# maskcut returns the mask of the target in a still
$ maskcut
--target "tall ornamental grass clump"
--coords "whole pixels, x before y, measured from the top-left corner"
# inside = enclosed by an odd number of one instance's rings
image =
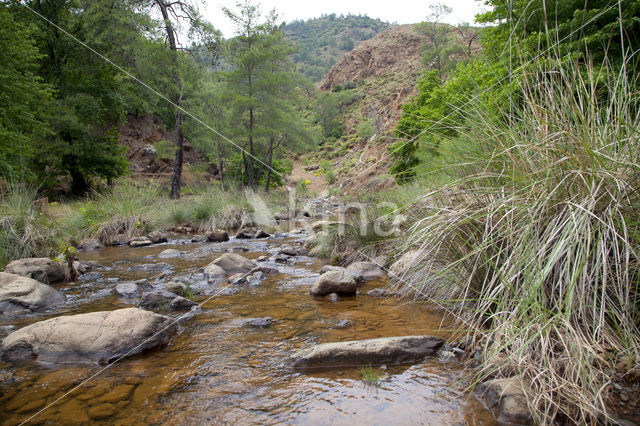
[[[580,424],[604,420],[612,382],[624,380],[640,372],[640,157],[638,98],[626,76],[606,66],[579,70],[571,65],[556,66],[540,63],[520,78],[520,97],[506,117],[490,117],[477,107],[468,118],[474,127],[460,139],[469,147],[457,181],[429,193],[411,211],[415,221],[406,238],[405,251],[417,250],[412,267],[400,277],[399,288],[412,297],[436,301],[458,317],[465,326],[476,331],[476,339],[485,346],[484,362],[478,377],[519,375],[525,385],[528,401],[538,423],[566,420]]]

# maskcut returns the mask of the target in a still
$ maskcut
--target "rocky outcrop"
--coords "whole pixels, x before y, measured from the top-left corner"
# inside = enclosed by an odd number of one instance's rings
[[[64,266],[54,260],[47,258],[27,258],[11,261],[5,268],[4,272],[31,278],[44,283],[50,283],[62,281],[66,278],[66,270]]]
[[[254,262],[247,259],[240,255],[233,253],[225,253],[211,263],[211,264],[219,266],[222,269],[229,274],[243,273],[251,271],[254,267],[258,266]]]
[[[129,308],[112,311],[96,312],[53,318],[24,327],[8,335],[2,342],[2,349],[7,358],[17,360],[25,360],[35,356],[40,362],[59,363],[71,362],[84,363],[105,363],[123,356],[132,356],[167,343],[175,329],[171,319],[162,315],[136,308]]]
[[[40,282],[28,277],[12,274],[0,272],[0,313],[17,313],[27,311],[35,311],[49,307],[57,306],[65,303],[65,297],[58,291],[46,284]]]
[[[443,339],[432,336],[405,336],[401,337],[380,338],[363,340],[321,344],[308,349],[302,350],[289,357],[289,365],[295,369],[353,366],[380,365],[393,365],[411,363],[436,353],[444,343]]]
[[[345,296],[355,295],[357,290],[357,284],[353,276],[346,272],[342,271],[330,271],[324,273],[317,279],[310,292],[312,296],[324,296],[333,293]]]
[[[512,377],[510,378],[501,378],[490,380],[479,385],[477,391],[481,396],[485,402],[488,408],[494,410],[497,419],[500,423],[505,424],[526,425],[533,424],[533,418],[527,404],[527,399],[521,381],[518,377]]]
[[[375,263],[371,262],[366,262],[358,261],[360,262],[355,262],[349,265],[347,269],[354,272],[366,280],[371,280],[385,277],[385,273],[383,269]]]
[[[212,242],[224,242],[229,241],[229,236],[227,232],[222,230],[216,229],[207,234],[207,239]]]

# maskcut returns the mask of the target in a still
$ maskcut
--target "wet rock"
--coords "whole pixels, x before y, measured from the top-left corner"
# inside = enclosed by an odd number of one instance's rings
[[[163,259],[175,258],[180,257],[185,255],[185,252],[174,249],[167,249],[158,254],[158,258]]]
[[[164,243],[168,241],[167,235],[165,233],[158,231],[153,231],[149,233],[147,238],[154,244]]]
[[[88,271],[95,270],[103,268],[103,266],[99,263],[95,261],[80,261],[80,264]]]
[[[280,246],[278,250],[278,254],[283,254],[287,256],[294,256],[298,255],[298,251],[292,246],[288,244],[283,244],[285,245]]]
[[[124,282],[119,284],[114,288],[113,293],[121,297],[128,298],[134,298],[138,296],[140,292],[140,289],[136,283],[132,282]]]
[[[309,368],[317,368],[347,365],[351,366],[366,365],[394,365],[414,362],[436,353],[444,343],[442,339],[432,336],[405,336],[401,337],[394,337],[321,344],[305,350],[299,351],[290,357],[289,364],[294,368],[300,369]]]
[[[73,261],[72,263],[72,267],[77,277],[78,276],[84,274],[87,272],[87,269],[83,266],[81,262],[77,261]]]
[[[353,322],[349,320],[340,320],[335,324],[334,328],[341,329],[347,328],[349,327],[353,327]]]
[[[364,284],[365,280],[364,276],[360,273],[349,269],[338,266],[330,265],[326,265],[321,268],[320,273],[321,274],[332,271],[341,272],[346,273],[352,276],[355,281],[360,285]]]
[[[370,280],[375,279],[382,278],[386,275],[383,269],[379,266],[372,262],[354,262],[347,267],[348,270],[352,271],[361,276],[366,280]]]
[[[171,281],[165,284],[165,290],[169,292],[177,294],[177,295],[184,296],[187,291],[187,285],[181,282]]]
[[[12,261],[5,268],[4,272],[31,278],[46,284],[55,282],[62,281],[66,278],[66,268],[61,264],[49,258],[25,258]]]
[[[129,241],[129,237],[128,239],[124,234],[117,234],[109,243],[111,246],[128,245]]]
[[[78,245],[78,250],[88,251],[104,249],[106,247],[105,246],[100,240],[96,239],[89,239],[91,240],[86,240],[82,242]]]
[[[87,413],[90,418],[94,420],[106,419],[112,417],[117,411],[115,405],[106,403],[89,408]]]
[[[273,259],[276,263],[280,263],[285,264],[289,260],[289,256],[288,256],[284,254],[277,254]]]
[[[340,299],[338,294],[336,293],[331,293],[327,296],[327,300],[334,303],[339,302]]]
[[[317,279],[310,292],[312,296],[324,296],[333,293],[337,293],[338,295],[349,296],[356,295],[357,288],[357,284],[351,275],[343,271],[330,271],[324,273]]]
[[[151,310],[164,310],[168,309],[170,303],[174,298],[179,297],[177,294],[164,290],[158,291],[153,291],[142,294],[142,299],[139,306],[144,309]]]
[[[193,237],[192,235],[191,242],[194,243],[199,243],[203,242],[208,241],[208,238],[206,236],[202,235],[194,235]]]
[[[273,324],[273,319],[270,317],[263,317],[261,318],[254,318],[246,320],[245,325],[252,327],[261,328],[267,328],[272,326]]]
[[[227,273],[232,274],[239,273],[243,273],[251,271],[256,265],[255,263],[247,259],[240,255],[233,253],[225,253],[217,259],[212,262],[212,264],[216,265],[223,269]]]
[[[250,287],[251,286],[256,286],[258,285],[267,278],[265,274],[261,271],[257,271],[251,275],[249,275],[245,278]]]
[[[500,423],[513,424],[533,424],[533,418],[527,406],[527,401],[521,380],[517,377],[503,378],[490,380],[479,385],[477,391],[485,401],[489,409],[495,410],[497,419]]]
[[[162,262],[157,263],[145,264],[132,266],[131,270],[135,271],[152,272],[162,272],[173,269],[170,264]]]
[[[45,308],[61,305],[65,303],[65,296],[61,293],[48,285],[27,277],[8,273],[0,272],[0,313],[18,313],[26,311],[36,311]]]
[[[222,230],[216,229],[207,234],[207,239],[212,242],[224,242],[229,241],[229,236],[227,232]]]
[[[413,267],[418,265],[421,261],[420,252],[416,250],[407,252],[403,255],[397,261],[393,263],[389,269],[390,276],[395,277],[401,277],[409,271]]]
[[[206,278],[210,281],[215,281],[222,280],[226,278],[227,274],[221,267],[214,263],[211,263],[205,267],[203,271]]]
[[[263,256],[265,255],[258,257],[256,260],[256,261],[263,262],[268,260],[268,256]]]
[[[266,266],[257,266],[250,271],[249,274],[253,274],[257,272],[261,272],[265,274],[276,274],[280,271],[276,268],[274,268]]]
[[[247,279],[245,275],[246,274],[239,273],[233,275],[229,277],[229,283],[233,285],[238,285],[245,284],[247,283]]]
[[[296,228],[289,231],[289,234],[294,235],[299,235],[304,233],[305,231],[304,229],[300,228]]]
[[[177,296],[168,303],[168,309],[172,311],[187,311],[192,309],[193,307],[197,307],[198,305],[197,303],[191,300],[185,298],[181,296]]]
[[[236,234],[236,239],[255,239],[266,238],[271,236],[259,228],[245,228],[241,230]]]
[[[102,273],[96,272],[89,272],[80,276],[77,280],[85,282],[92,281],[97,281],[101,280],[103,277]]]
[[[386,289],[382,288],[376,288],[367,292],[366,294],[372,297],[380,298],[384,298],[393,296],[395,294],[394,293]]]
[[[97,312],[58,317],[38,322],[20,329],[12,333],[3,340],[2,347],[6,357],[11,359],[24,360],[34,356],[41,362],[57,363],[64,362],[91,363],[103,363],[124,356],[132,356],[166,343],[175,331],[170,318],[137,308],[128,308],[113,311]]]
[[[146,237],[134,237],[129,241],[128,245],[135,248],[138,247],[142,247],[152,245],[153,243],[151,240]]]

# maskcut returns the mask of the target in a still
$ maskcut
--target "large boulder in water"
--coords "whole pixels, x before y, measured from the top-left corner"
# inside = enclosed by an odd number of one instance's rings
[[[44,283],[49,283],[63,281],[66,277],[66,268],[58,262],[48,258],[26,258],[12,261],[5,268],[4,272],[28,277]]]
[[[371,262],[358,261],[350,264],[347,268],[348,270],[352,271],[361,276],[366,280],[371,280],[385,277],[385,273],[383,269],[375,263]]]
[[[240,255],[233,253],[225,253],[211,263],[211,264],[219,266],[222,269],[229,274],[243,273],[251,271],[254,267],[258,266],[254,262],[247,259]]]
[[[0,272],[0,313],[14,313],[26,311],[36,311],[47,307],[60,305],[65,303],[65,297],[58,291],[48,285],[27,277],[8,273]]]
[[[352,275],[347,272],[336,270],[323,273],[317,280],[313,286],[310,292],[312,296],[324,296],[333,293],[340,295],[347,296],[355,295],[358,287],[356,282]]]
[[[59,317],[35,323],[20,329],[8,335],[2,342],[2,349],[7,358],[17,360],[25,360],[34,356],[41,362],[58,363],[72,362],[85,363],[105,363],[124,356],[132,356],[166,343],[175,331],[175,326],[171,318],[137,308],[129,308],[112,311],[96,312]]]
[[[432,336],[403,336],[399,337],[378,338],[355,341],[319,344],[309,349],[299,351],[289,358],[289,365],[296,369],[346,366],[389,365],[405,364],[417,361],[426,356],[434,355],[444,344],[444,339]]]
[[[222,230],[216,229],[215,229],[208,233],[206,237],[209,241],[214,242],[224,242],[229,241],[229,236],[227,232]]]

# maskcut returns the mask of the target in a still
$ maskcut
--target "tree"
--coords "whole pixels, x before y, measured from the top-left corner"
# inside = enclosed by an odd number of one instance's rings
[[[416,29],[425,36],[427,41],[423,48],[423,64],[434,69],[438,70],[440,78],[444,81],[448,72],[455,67],[455,55],[459,54],[461,49],[452,27],[442,22],[443,19],[452,12],[451,8],[441,3],[429,5],[430,12],[427,17],[427,21],[416,25]]]
[[[0,61],[2,71],[0,75],[0,175],[7,179],[24,181],[35,176],[29,165],[34,146],[32,140],[35,136],[41,138],[51,132],[43,114],[50,106],[53,101],[51,90],[37,74],[38,62],[41,58],[33,37],[35,27],[22,24],[14,19],[7,5],[0,3]]]

